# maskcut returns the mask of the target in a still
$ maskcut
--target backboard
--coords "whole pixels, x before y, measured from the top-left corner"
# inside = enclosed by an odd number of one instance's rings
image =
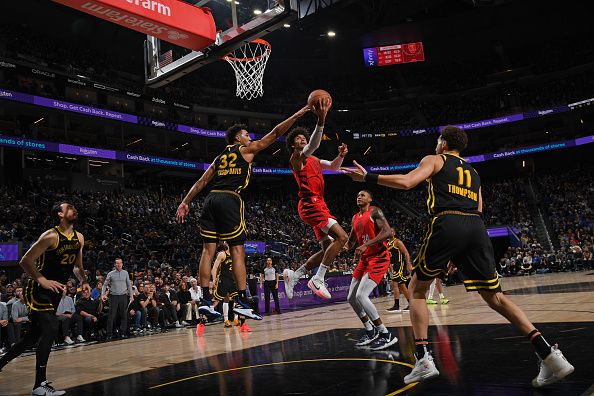
[[[158,39],[148,35],[145,44],[145,83],[152,88],[163,86],[211,62],[218,60],[231,51],[253,40],[261,37],[279,28],[297,18],[296,6],[291,7],[291,0],[183,0],[198,7],[205,7],[211,10],[218,31],[216,43],[199,51],[192,51]]]

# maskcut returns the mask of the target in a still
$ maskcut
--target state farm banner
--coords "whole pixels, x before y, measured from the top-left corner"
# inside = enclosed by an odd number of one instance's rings
[[[214,43],[216,36],[216,29],[214,20],[209,10],[196,7],[178,0],[53,0],[53,1],[97,17],[137,31],[144,34],[150,35],[179,46],[198,51]]]

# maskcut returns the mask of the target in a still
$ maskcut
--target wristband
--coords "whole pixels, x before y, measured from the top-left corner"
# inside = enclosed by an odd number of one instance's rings
[[[364,181],[371,183],[378,184],[379,175],[374,173],[367,172],[364,177]]]

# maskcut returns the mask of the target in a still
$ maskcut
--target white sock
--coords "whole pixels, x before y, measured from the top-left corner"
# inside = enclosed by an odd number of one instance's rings
[[[383,323],[378,326],[378,329],[381,334],[382,333],[387,333],[388,331],[384,324]]]
[[[445,297],[443,293],[439,293],[440,300],[441,299],[445,299]]]
[[[228,319],[229,303],[223,302],[223,312],[224,320],[227,321]]]
[[[323,280],[325,276],[326,271],[328,267],[326,265],[322,264],[320,264],[320,265],[317,272],[315,276],[316,277]]]
[[[305,265],[303,265],[297,269],[294,274],[297,279],[299,279],[299,278],[307,273],[307,270]]]
[[[371,321],[369,320],[367,320],[364,324],[366,330],[369,331],[373,330],[373,326],[374,327]]]

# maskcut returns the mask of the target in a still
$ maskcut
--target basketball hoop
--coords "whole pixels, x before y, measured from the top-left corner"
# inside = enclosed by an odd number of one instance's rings
[[[235,74],[237,83],[236,94],[239,98],[250,100],[254,98],[263,96],[263,77],[267,61],[271,52],[271,45],[267,41],[260,39],[256,39],[222,57],[233,67]]]

